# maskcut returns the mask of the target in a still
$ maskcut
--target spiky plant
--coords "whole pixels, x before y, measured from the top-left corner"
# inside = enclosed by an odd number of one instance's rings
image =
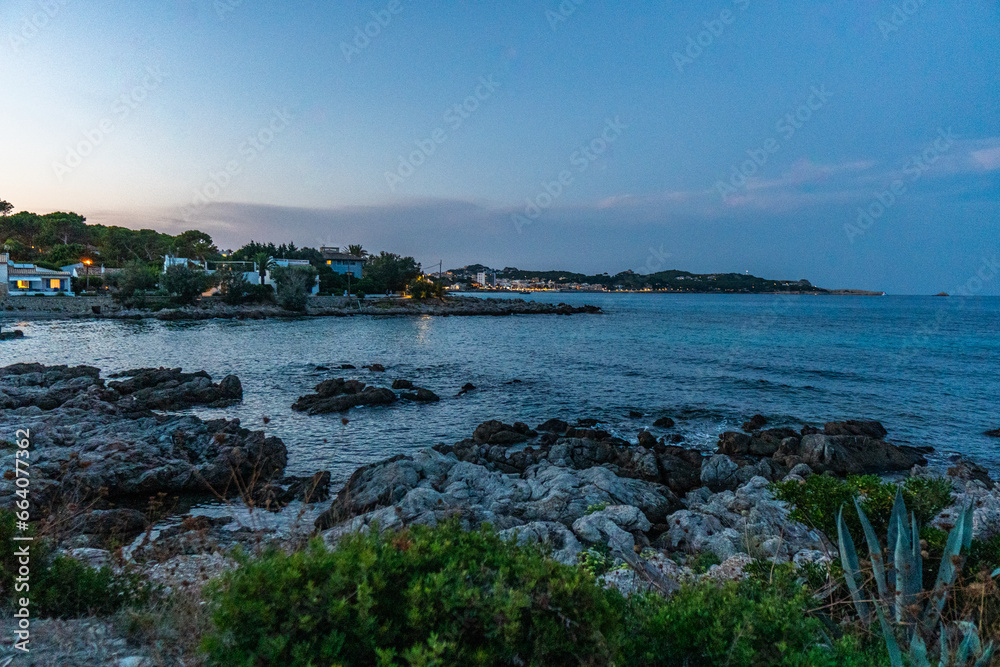
[[[920,548],[919,529],[915,515],[908,516],[901,491],[897,491],[891,513],[885,552],[880,544],[868,519],[856,497],[854,501],[868,546],[877,594],[871,595],[863,586],[859,559],[851,536],[844,521],[842,507],[837,517],[838,543],[846,582],[856,609],[863,622],[871,623],[874,615],[879,621],[893,667],[904,667],[896,632],[902,633],[909,641],[909,664],[913,667],[929,667],[928,646],[939,645],[939,667],[963,667],[973,660],[974,667],[986,667],[994,650],[991,642],[983,649],[974,625],[966,622],[955,623],[953,634],[961,634],[962,638],[954,654],[948,646],[948,631],[940,617],[948,595],[964,563],[963,546],[967,551],[972,541],[972,505],[966,505],[949,533],[934,588],[926,593],[922,585],[923,565]]]

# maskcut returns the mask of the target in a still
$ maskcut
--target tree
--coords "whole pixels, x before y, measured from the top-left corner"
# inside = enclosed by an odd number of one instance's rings
[[[8,202],[4,200],[0,200],[0,216],[7,217],[13,210],[13,205]]]
[[[375,290],[379,292],[404,290],[408,283],[420,275],[420,264],[412,257],[402,257],[396,254],[383,251],[375,256],[370,256],[363,269],[363,275]]]
[[[189,258],[205,259],[219,255],[218,249],[214,244],[211,236],[206,233],[195,230],[189,230],[175,237],[174,242],[174,248],[178,256]]]
[[[110,282],[118,289],[114,294],[115,299],[122,302],[142,301],[147,292],[156,288],[158,277],[156,269],[139,260],[133,260],[125,264],[121,272],[114,276]]]
[[[307,298],[316,278],[316,271],[312,266],[294,267],[281,267],[273,269],[272,276],[277,288],[277,298],[279,305],[287,310],[300,311],[306,311]]]
[[[175,302],[181,305],[189,305],[195,302],[200,295],[212,287],[215,282],[214,277],[204,271],[181,265],[169,266],[161,280],[162,287],[174,297]]]
[[[250,298],[252,293],[250,282],[246,278],[243,272],[234,270],[230,268],[220,270],[217,274],[219,281],[219,287],[222,299],[226,304],[237,305],[247,302]]]
[[[83,245],[76,243],[71,244],[64,244],[56,245],[48,255],[48,261],[55,265],[60,267],[78,263],[86,254],[86,249]]]
[[[252,260],[256,265],[260,280],[259,284],[264,286],[267,271],[273,269],[275,266],[274,258],[265,251],[262,251],[255,254],[252,258]]]
[[[441,282],[429,279],[422,276],[418,276],[407,285],[406,291],[413,299],[440,298],[444,296],[444,287]]]
[[[369,255],[368,251],[363,249],[362,245],[359,244],[347,245],[347,254],[359,257],[365,257]]]

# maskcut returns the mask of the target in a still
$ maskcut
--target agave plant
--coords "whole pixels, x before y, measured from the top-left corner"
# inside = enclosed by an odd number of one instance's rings
[[[893,667],[904,667],[903,659],[896,633],[899,627],[909,640],[909,664],[913,667],[930,667],[927,645],[939,644],[939,667],[964,667],[973,659],[975,667],[986,667],[993,651],[992,643],[982,648],[975,625],[965,622],[955,623],[955,630],[963,636],[953,654],[948,644],[948,631],[941,620],[941,614],[948,594],[964,563],[962,548],[969,549],[972,539],[972,505],[966,505],[948,536],[934,588],[928,592],[923,591],[923,570],[918,525],[914,514],[908,517],[902,494],[898,489],[890,518],[885,552],[858,500],[854,500],[869,550],[876,595],[870,595],[863,587],[860,564],[852,538],[843,519],[843,507],[837,517],[838,544],[846,582],[858,614],[866,624],[878,617]]]

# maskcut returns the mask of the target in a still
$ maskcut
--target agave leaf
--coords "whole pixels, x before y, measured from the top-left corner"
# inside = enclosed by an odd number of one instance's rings
[[[860,578],[860,565],[852,538],[843,519],[843,507],[840,507],[837,518],[838,544],[845,578],[857,611],[862,620],[866,624],[870,623],[871,617],[871,609],[858,582]]]
[[[981,645],[975,625],[966,621],[961,621],[956,623],[963,631],[964,637],[958,648],[955,663],[957,665],[964,666],[970,657],[979,655],[981,651]]]
[[[1000,576],[1000,568],[998,568],[992,572],[990,576],[992,577],[990,578],[997,577],[999,574]]]
[[[891,667],[903,667],[904,665],[901,652],[899,646],[892,629],[885,617],[880,606],[876,604],[875,609],[877,615],[880,623],[883,635],[890,661]]]
[[[868,545],[872,566],[874,578],[876,582],[879,598],[886,602],[889,598],[886,583],[884,561],[881,546],[870,523],[857,498],[855,496],[854,501],[865,536]]]
[[[925,643],[918,633],[914,633],[910,643],[909,657],[910,667],[931,667],[928,657]]]
[[[887,547],[887,586],[891,589],[896,587],[895,553],[898,535],[898,529],[897,518],[906,516],[906,509],[901,490],[898,486],[889,521],[886,549]]]
[[[896,571],[896,618],[897,622],[910,624],[912,616],[912,607],[916,602],[916,595],[922,590],[921,582],[918,576],[917,563],[914,562],[911,532],[904,517],[897,516],[895,521],[897,529],[896,547],[894,556]]]
[[[940,621],[940,656],[939,667],[947,667],[950,659],[950,649],[948,645],[948,638],[946,629],[944,623]]]
[[[955,579],[963,564],[959,554],[965,541],[966,529],[972,524],[968,519],[972,513],[970,504],[963,511],[955,525],[949,533],[940,564],[937,578],[925,611],[923,621],[925,629],[936,624],[944,607],[949,588],[953,585]]]
[[[979,659],[974,663],[974,667],[987,667],[993,654],[994,646],[992,642],[988,643]]]

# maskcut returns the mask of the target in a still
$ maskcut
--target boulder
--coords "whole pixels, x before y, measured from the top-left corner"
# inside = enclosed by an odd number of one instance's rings
[[[745,431],[750,432],[756,431],[760,429],[769,422],[767,418],[760,414],[756,414],[743,424],[741,428]]]
[[[880,440],[886,437],[888,433],[881,423],[871,420],[849,420],[838,422],[829,422],[825,424],[823,431],[825,435],[834,436],[862,436],[877,440]]]
[[[549,419],[536,427],[536,431],[540,431],[556,433],[562,435],[568,430],[569,424],[563,420],[555,419]]]
[[[926,465],[926,459],[921,451],[911,447],[900,447],[872,437],[849,435],[825,435],[816,434],[803,436],[795,454],[815,472],[829,471],[839,475],[856,474],[881,473],[892,471],[908,470],[915,465]]]
[[[675,424],[674,420],[669,417],[661,417],[654,421],[653,426],[659,428],[672,428]]]
[[[991,437],[1000,438],[1000,428],[992,430],[989,430],[984,433],[987,436]]]
[[[735,487],[740,482],[736,474],[740,467],[730,457],[724,454],[715,454],[704,461],[701,469],[700,478],[704,485],[715,492]]]
[[[436,402],[440,400],[439,396],[427,389],[420,387],[416,387],[414,392],[400,394],[400,398],[417,402]]]
[[[647,430],[639,431],[638,438],[638,443],[640,447],[648,448],[651,449],[657,445],[657,441],[654,435]]]
[[[392,390],[409,389],[413,389],[414,385],[412,381],[405,379],[396,379],[392,384]]]

